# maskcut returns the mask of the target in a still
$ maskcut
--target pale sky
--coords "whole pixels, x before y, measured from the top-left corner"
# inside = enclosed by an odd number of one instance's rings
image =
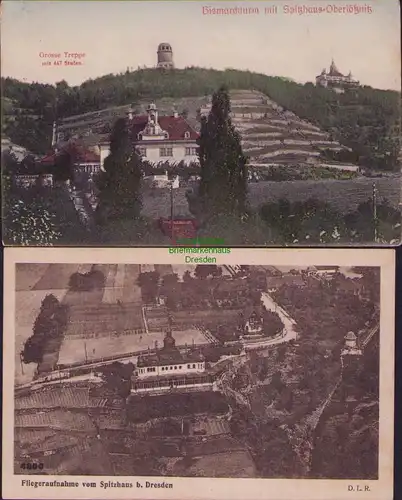
[[[237,2],[197,1],[50,1],[46,2],[13,0],[3,2],[2,41],[2,76],[8,76],[29,82],[53,83],[64,79],[71,85],[77,85],[88,79],[143,66],[152,67],[156,64],[156,48],[161,41],[172,45],[176,67],[195,66],[219,69],[232,68],[291,78],[299,82],[313,81],[325,66],[327,70],[333,57],[340,71],[346,74],[351,70],[354,77],[364,84],[383,89],[401,90],[400,20],[398,0],[356,0],[348,2],[337,0],[278,0]],[[347,14],[284,14],[284,6],[308,6],[347,5],[370,6],[373,13]],[[66,51],[84,53],[83,66],[41,66],[44,59],[39,53],[62,53]],[[203,15],[202,6],[225,7],[259,7],[260,15]],[[264,14],[264,8],[277,5],[278,14]]]

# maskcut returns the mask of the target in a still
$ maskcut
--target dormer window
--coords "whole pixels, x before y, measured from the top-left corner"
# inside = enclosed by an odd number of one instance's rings
[[[138,136],[138,140],[142,140],[142,137],[143,133],[141,132],[139,132],[137,138]]]
[[[190,134],[187,130],[184,135],[185,139],[189,139],[190,138]]]
[[[169,139],[169,136],[168,132],[165,132],[164,135],[165,139]]]

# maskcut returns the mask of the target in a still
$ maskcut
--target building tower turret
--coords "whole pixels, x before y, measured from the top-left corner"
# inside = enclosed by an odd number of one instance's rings
[[[360,356],[362,353],[357,341],[357,337],[355,333],[350,331],[345,337],[345,343],[344,348],[341,353],[341,356],[349,355]]]
[[[157,68],[172,69],[174,68],[173,55],[172,46],[168,43],[160,43],[158,47],[157,54]]]

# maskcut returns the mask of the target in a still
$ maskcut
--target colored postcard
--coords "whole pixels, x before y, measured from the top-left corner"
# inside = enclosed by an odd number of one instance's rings
[[[2,137],[4,244],[10,246],[164,246],[187,243],[202,246],[331,246],[398,245],[401,238],[401,93],[400,8],[398,0],[372,0],[353,2],[300,0],[232,1],[68,1],[4,0],[2,10]]]
[[[183,252],[170,253],[165,249],[98,249],[90,253],[85,249],[5,249],[3,431],[3,499],[22,499],[257,500],[344,500],[360,496],[374,500],[393,499],[394,333],[394,254],[392,250],[232,250],[214,257]]]

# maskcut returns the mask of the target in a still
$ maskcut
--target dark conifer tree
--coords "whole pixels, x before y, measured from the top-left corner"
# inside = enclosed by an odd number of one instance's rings
[[[104,171],[101,176],[99,182],[99,187],[100,191],[98,213],[103,221],[117,219],[137,219],[140,215],[142,205],[141,194],[142,160],[140,156],[135,149],[127,123],[125,119],[119,119],[115,124],[110,137],[110,155],[105,159],[104,166]]]
[[[208,117],[202,120],[200,137],[198,141],[201,172],[201,178],[199,194],[201,199],[204,212],[210,215],[242,215],[246,212],[247,190],[247,160],[242,151],[240,136],[235,129],[230,119],[230,101],[228,91],[225,87],[221,87],[213,96],[211,110]]]
[[[65,150],[56,156],[53,174],[54,176],[54,180],[64,182],[73,179],[74,175],[74,154],[67,150]]]

